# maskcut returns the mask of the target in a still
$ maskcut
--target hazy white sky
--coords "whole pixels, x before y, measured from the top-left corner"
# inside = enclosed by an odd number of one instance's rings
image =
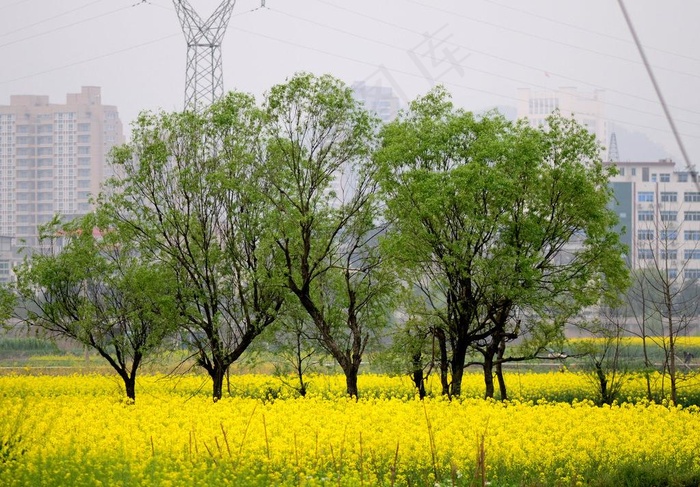
[[[350,83],[360,79],[392,86],[407,100],[423,93],[436,83],[443,83],[452,93],[457,104],[475,112],[494,106],[516,106],[517,88],[555,88],[572,85],[582,91],[605,90],[606,114],[614,127],[641,133],[663,146],[665,153],[680,162],[680,153],[616,0],[353,0],[264,0],[238,0],[223,45],[224,87],[259,94],[298,71],[330,73]],[[67,92],[79,92],[81,86],[101,86],[103,103],[116,105],[126,126],[144,109],[180,110],[183,104],[186,44],[171,0],[0,0],[0,104],[7,104],[11,94],[48,94],[53,103],[63,103]],[[700,2],[693,0],[624,0],[688,152],[691,163],[700,164]],[[222,0],[189,0],[203,18],[208,16]],[[625,146],[619,146],[621,159],[625,159]]]

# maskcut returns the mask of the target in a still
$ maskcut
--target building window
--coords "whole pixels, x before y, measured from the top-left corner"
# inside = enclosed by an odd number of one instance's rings
[[[654,193],[652,192],[639,192],[638,195],[638,202],[653,202],[654,200]]]
[[[659,181],[663,183],[664,182],[670,182],[670,173],[661,173],[659,176]]]
[[[619,170],[619,174],[620,176],[624,176],[625,174],[625,169],[623,166],[622,168],[618,168]]]
[[[35,142],[35,138],[30,136],[20,136],[16,138],[16,143],[19,145],[33,145]]]
[[[31,190],[35,189],[35,182],[33,181],[18,181],[15,187],[19,190]]]
[[[653,211],[639,211],[638,214],[638,221],[653,221],[654,219],[654,215]],[[698,213],[700,218],[700,212],[696,212]]]
[[[685,230],[684,233],[684,240],[691,241],[700,241],[700,230]]]
[[[684,202],[700,202],[700,192],[685,192],[684,195]]]
[[[700,211],[685,211],[684,214],[684,220],[689,221],[700,221]]]
[[[684,273],[684,277],[687,279],[696,279],[700,278],[700,269],[685,269]]]
[[[638,240],[642,241],[643,240],[645,241],[654,240],[654,230],[638,230],[638,237],[637,235]]]
[[[673,268],[669,268],[671,269],[668,269],[668,278],[671,279],[676,279],[678,275],[678,273],[677,269]]]
[[[661,249],[661,259],[666,260],[676,260],[677,258],[677,250],[673,249]]]
[[[675,192],[661,192],[660,197],[660,201],[663,202],[677,202],[677,193]]]
[[[35,171],[33,170],[17,170],[16,173],[16,178],[19,179],[23,179],[34,178],[35,176]]]
[[[700,259],[700,249],[686,249],[684,252],[684,259],[689,260],[691,259],[696,260]]]
[[[85,134],[83,135],[78,135],[78,143],[89,143],[90,141],[90,136],[89,134]]]
[[[660,213],[660,217],[661,221],[667,221],[665,222],[672,221],[676,221],[677,219],[677,212],[675,211],[661,211]]]
[[[678,182],[687,182],[688,180],[688,173],[686,172],[679,172],[681,173],[677,173],[677,178]]]
[[[636,176],[636,168],[631,168],[631,176]]]
[[[19,168],[33,168],[35,165],[35,160],[33,159],[17,159],[16,162],[16,167]]]
[[[653,250],[651,249],[638,249],[638,259],[644,260],[648,260],[653,259]]]
[[[661,240],[668,241],[675,241],[677,238],[678,232],[675,230],[661,230],[659,233],[659,237]]]

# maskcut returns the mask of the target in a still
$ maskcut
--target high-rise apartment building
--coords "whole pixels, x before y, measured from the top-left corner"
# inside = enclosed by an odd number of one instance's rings
[[[400,103],[399,99],[394,93],[392,88],[378,85],[370,85],[362,81],[352,83],[352,89],[356,99],[360,101],[365,105],[366,109],[375,114],[385,123],[392,121],[398,114],[400,107]]]
[[[595,134],[599,143],[606,145],[608,136],[607,124],[604,115],[603,90],[595,90],[591,92],[579,92],[575,87],[563,87],[557,90],[548,90],[536,91],[526,88],[518,89],[518,95],[517,118],[527,118],[534,127],[544,123],[547,116],[557,109],[566,117],[573,116],[580,123],[586,126],[591,133]]]
[[[50,104],[48,96],[26,95],[11,96],[10,105],[0,106],[0,236],[13,239],[13,248],[21,245],[29,247],[37,245],[37,226],[49,221],[57,214],[68,218],[86,213],[91,210],[90,197],[99,194],[101,184],[111,175],[108,162],[108,155],[113,146],[124,143],[123,129],[116,107],[102,104],[100,87],[83,87],[80,93],[68,94],[66,104]],[[10,260],[4,247],[0,263]]]
[[[622,234],[622,240],[630,248],[629,257],[632,268],[643,268],[653,266],[666,270],[670,278],[700,279],[700,180],[696,171],[678,170],[672,160],[666,159],[655,162],[609,162],[617,167],[619,173],[611,180],[616,200],[616,211],[620,219],[620,224],[625,230]]]

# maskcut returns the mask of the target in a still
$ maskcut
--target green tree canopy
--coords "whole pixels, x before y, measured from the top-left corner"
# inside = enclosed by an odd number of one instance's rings
[[[41,229],[41,238],[47,251],[31,254],[16,271],[18,290],[26,306],[25,323],[54,337],[70,338],[98,352],[123,379],[126,395],[135,400],[135,381],[138,370],[144,359],[160,347],[176,328],[178,317],[172,297],[175,293],[171,272],[156,262],[142,260],[129,240],[107,221],[94,214],[89,214],[84,217],[62,224],[56,219]]]
[[[409,110],[382,130],[382,145],[375,158],[380,169],[378,175],[386,202],[386,215],[392,226],[384,244],[399,268],[404,270],[404,279],[421,290],[425,310],[438,317],[447,335],[443,347],[450,349],[451,394],[459,395],[466,354],[471,347],[479,346],[486,352],[485,360],[492,360],[502,342],[517,337],[527,323],[537,323],[532,332],[552,323],[557,327],[583,307],[597,302],[609,287],[624,286],[626,274],[620,242],[612,227],[617,217],[606,207],[612,194],[607,184],[609,174],[602,167],[594,137],[576,123],[555,114],[545,127],[533,128],[523,122],[513,123],[494,113],[479,117],[453,107],[447,92],[439,88],[412,103]]]
[[[283,283],[310,317],[316,331],[315,337],[340,365],[346,376],[348,395],[357,396],[357,373],[372,330],[387,323],[387,306],[392,287],[392,278],[384,269],[376,243],[378,211],[370,154],[374,146],[376,122],[352,96],[351,90],[336,79],[329,76],[316,77],[309,74],[300,74],[270,90],[263,107],[266,118],[266,157],[262,166],[266,181],[264,193],[275,209],[274,217],[269,221],[273,241],[283,255]]]
[[[176,277],[176,299],[180,315],[184,318],[184,338],[196,354],[199,365],[205,369],[212,379],[214,400],[221,398],[223,381],[228,367],[241,356],[256,336],[275,320],[283,302],[282,290],[275,282],[276,249],[264,240],[274,209],[261,195],[262,175],[253,169],[260,152],[261,114],[252,97],[239,93],[232,93],[202,113],[142,114],[133,128],[132,142],[115,151],[114,156],[118,177],[112,182],[113,194],[103,202],[114,214],[120,228],[131,234],[143,256],[169,268]]]

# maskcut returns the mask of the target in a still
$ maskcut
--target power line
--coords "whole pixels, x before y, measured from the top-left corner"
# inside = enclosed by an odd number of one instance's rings
[[[379,40],[370,38],[356,33],[302,17],[276,9],[267,8],[271,11],[295,19],[319,26],[357,38],[398,50],[405,51],[403,47],[399,46]],[[526,85],[546,90],[545,86],[494,72],[477,68],[446,59],[439,59],[435,56],[426,56],[433,61],[437,61],[467,70],[484,74]],[[656,117],[661,117],[658,113],[624,105],[610,102],[606,102],[607,106],[620,108],[631,111]],[[476,51],[461,45],[448,41],[444,41],[452,45],[476,52]],[[700,122],[696,122],[688,120],[682,122],[692,125],[700,126]],[[656,100],[647,99],[643,100],[654,103]],[[531,69],[537,69],[530,66],[518,63]],[[409,29],[405,29],[414,33],[421,34]],[[700,115],[700,111],[695,113]]]
[[[5,37],[42,24],[49,21],[56,19],[98,3],[104,2],[106,0],[96,0],[90,3],[56,15],[24,26],[11,31],[0,34],[0,37]]]
[[[481,1],[493,4],[505,9],[511,10],[522,14],[547,21],[553,23],[562,25],[566,27],[575,29],[587,33],[591,33],[603,37],[630,44],[635,44],[628,39],[607,33],[601,32],[586,28],[570,23],[542,15],[533,13],[510,5],[506,5],[493,0],[481,0]],[[672,55],[694,61],[700,62],[699,58],[694,57],[667,50],[661,49],[657,47],[645,46],[649,49],[662,53]]]
[[[667,119],[688,168],[691,169],[692,165],[689,157],[685,149],[685,146],[675,124],[674,120],[666,103],[661,90],[650,65],[630,17],[624,4],[623,0],[617,0],[635,43],[656,93],[662,106]]]
[[[2,7],[0,7],[0,10],[2,10],[24,3],[28,2],[30,0],[21,0],[12,4],[6,5]]]
[[[21,42],[39,37],[62,30],[77,25],[88,22],[93,20],[111,15],[118,12],[132,8],[139,4],[135,4],[117,9],[101,14],[58,27],[42,32],[29,36],[5,43],[6,44],[0,44],[0,48],[10,46]]]
[[[100,55],[88,58],[68,64],[52,68],[20,77],[0,81],[0,85],[6,84],[27,79],[61,70],[102,59],[133,50],[157,43],[181,35],[181,33],[177,32],[163,37],[114,51]]]
[[[500,56],[494,55],[490,53],[448,40],[441,41],[451,46],[458,47],[491,58],[541,73],[546,72],[564,80],[571,81],[595,88],[601,88],[600,86],[539,67],[534,66]],[[422,32],[381,19],[332,3],[322,0],[316,0],[318,3],[357,15],[397,29],[418,35],[423,35]],[[618,90],[607,87],[601,87],[607,92],[614,93],[635,99],[651,103],[656,103],[657,99],[654,99],[632,94],[627,91]],[[700,112],[683,107],[673,106],[675,109],[700,116]],[[501,77],[500,73],[495,75]],[[532,84],[525,81],[526,84]],[[625,105],[621,107],[627,108]]]
[[[182,32],[178,32],[155,39],[121,49],[77,61],[44,70],[30,74],[10,79],[0,80],[0,85],[3,85],[35,77],[54,72],[99,60],[154,44],[171,38],[180,36]],[[260,8],[257,8],[237,14],[231,16],[236,17],[248,14]],[[174,11],[174,9],[169,9],[165,7],[151,3],[151,5]]]
[[[294,42],[287,40],[283,40],[276,37],[232,25],[232,29],[251,35],[274,41],[279,42],[288,46],[292,46],[346,60],[374,68],[384,68],[391,73],[404,75],[423,80],[425,78],[420,74],[395,68],[391,68],[384,66],[379,66],[371,62],[356,58],[331,52],[326,50]],[[475,92],[498,96],[499,97],[519,101],[517,97],[473,87],[458,83],[445,81],[443,84]],[[609,121],[663,133],[668,133],[668,131],[660,128],[623,120],[612,118],[608,118]],[[700,135],[685,134],[687,137],[700,139]]]
[[[463,18],[469,21],[482,24],[534,38],[561,45],[571,48],[623,61],[635,64],[641,64],[637,61],[634,61],[628,58],[576,45],[542,36],[503,26],[495,23],[473,18],[460,13],[421,2],[417,0],[405,0],[407,2],[422,6],[426,8],[439,11],[451,15]],[[700,79],[700,75],[681,71],[669,68],[659,68],[665,71]]]

